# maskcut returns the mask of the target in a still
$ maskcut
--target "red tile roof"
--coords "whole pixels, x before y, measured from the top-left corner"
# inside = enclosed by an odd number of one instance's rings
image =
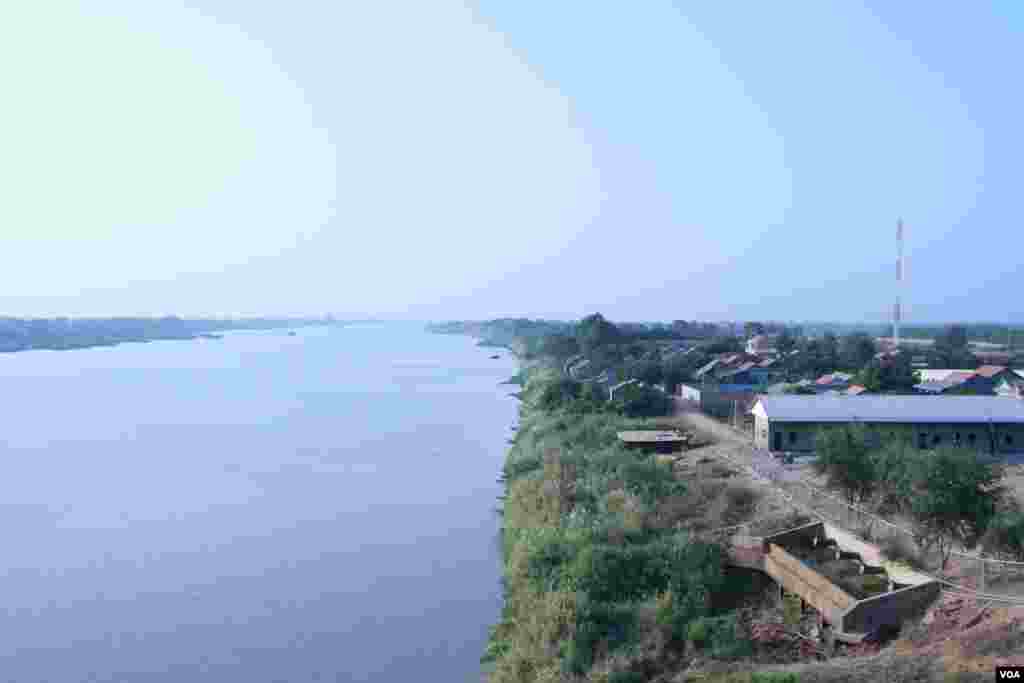
[[[984,365],[976,369],[977,375],[987,378],[991,378],[1005,371],[1007,367],[996,365]]]
[[[851,385],[847,390],[847,394],[852,395],[858,395],[867,391],[866,387],[859,385]]]

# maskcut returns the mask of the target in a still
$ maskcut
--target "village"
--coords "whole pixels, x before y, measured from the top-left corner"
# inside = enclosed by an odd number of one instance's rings
[[[543,457],[542,497],[556,496],[552,533],[563,534],[581,514],[604,525],[623,524],[625,534],[687,532],[688,543],[709,542],[724,548],[726,575],[748,583],[732,596],[740,602],[721,616],[702,617],[654,646],[656,663],[629,660],[632,669],[667,672],[682,667],[686,673],[649,680],[731,680],[714,675],[775,662],[809,680],[847,680],[834,673],[850,666],[882,666],[867,678],[887,676],[930,655],[948,671],[990,672],[992,666],[1016,662],[1024,615],[1024,372],[1016,347],[982,339],[968,326],[948,325],[908,341],[859,329],[804,332],[800,328],[768,323],[612,323],[596,313],[575,323],[497,320],[474,332],[484,345],[508,346],[523,361],[522,421],[509,461],[512,487],[526,485],[524,458]],[[616,473],[585,475],[586,470],[602,471],[609,443],[583,430],[588,424],[623,425],[612,433],[623,453],[632,454]],[[645,467],[667,467],[675,483],[658,494],[646,484],[634,489],[628,479]],[[534,434],[549,422],[569,425],[554,449]],[[730,631],[753,644],[744,650],[712,644]],[[707,624],[733,623],[704,642],[696,625]],[[586,542],[611,550],[618,542],[612,532]],[[636,638],[645,643],[663,628],[649,625]],[[827,663],[832,673],[799,668]],[[507,525],[523,524],[520,512]],[[679,485],[686,495],[667,493]],[[592,497],[608,501],[593,508]]]

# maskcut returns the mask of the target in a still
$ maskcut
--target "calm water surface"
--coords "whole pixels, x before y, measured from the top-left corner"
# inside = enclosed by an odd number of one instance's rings
[[[500,608],[496,505],[498,475],[517,406],[499,383],[515,371],[507,352],[497,361],[467,338],[427,334],[415,326],[364,326],[230,334],[222,340],[175,341],[68,352],[0,354],[3,408],[0,418],[0,534],[0,680],[30,683],[135,682],[480,681],[479,656]]]

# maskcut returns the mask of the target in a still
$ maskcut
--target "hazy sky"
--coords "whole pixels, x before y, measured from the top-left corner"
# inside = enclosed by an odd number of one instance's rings
[[[1024,47],[1024,12],[1018,3],[608,3],[493,0],[469,5],[449,1],[289,2],[36,1],[6,5],[0,27],[0,254],[0,314],[368,313],[421,318],[529,316],[576,317],[597,310],[614,319],[733,318],[881,320],[892,304],[895,218],[907,223],[907,307],[910,319],[1024,319],[1019,271],[1024,235],[1020,225]]]

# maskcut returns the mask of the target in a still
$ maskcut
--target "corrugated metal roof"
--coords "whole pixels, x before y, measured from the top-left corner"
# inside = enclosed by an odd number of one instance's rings
[[[975,423],[979,422],[1024,423],[1024,403],[995,396],[902,396],[885,395],[827,396],[773,395],[761,397],[760,403],[769,419],[793,422],[850,422]]]
[[[921,376],[922,382],[942,381],[951,374],[955,372],[970,372],[966,370],[950,369],[923,369],[919,371]]]

